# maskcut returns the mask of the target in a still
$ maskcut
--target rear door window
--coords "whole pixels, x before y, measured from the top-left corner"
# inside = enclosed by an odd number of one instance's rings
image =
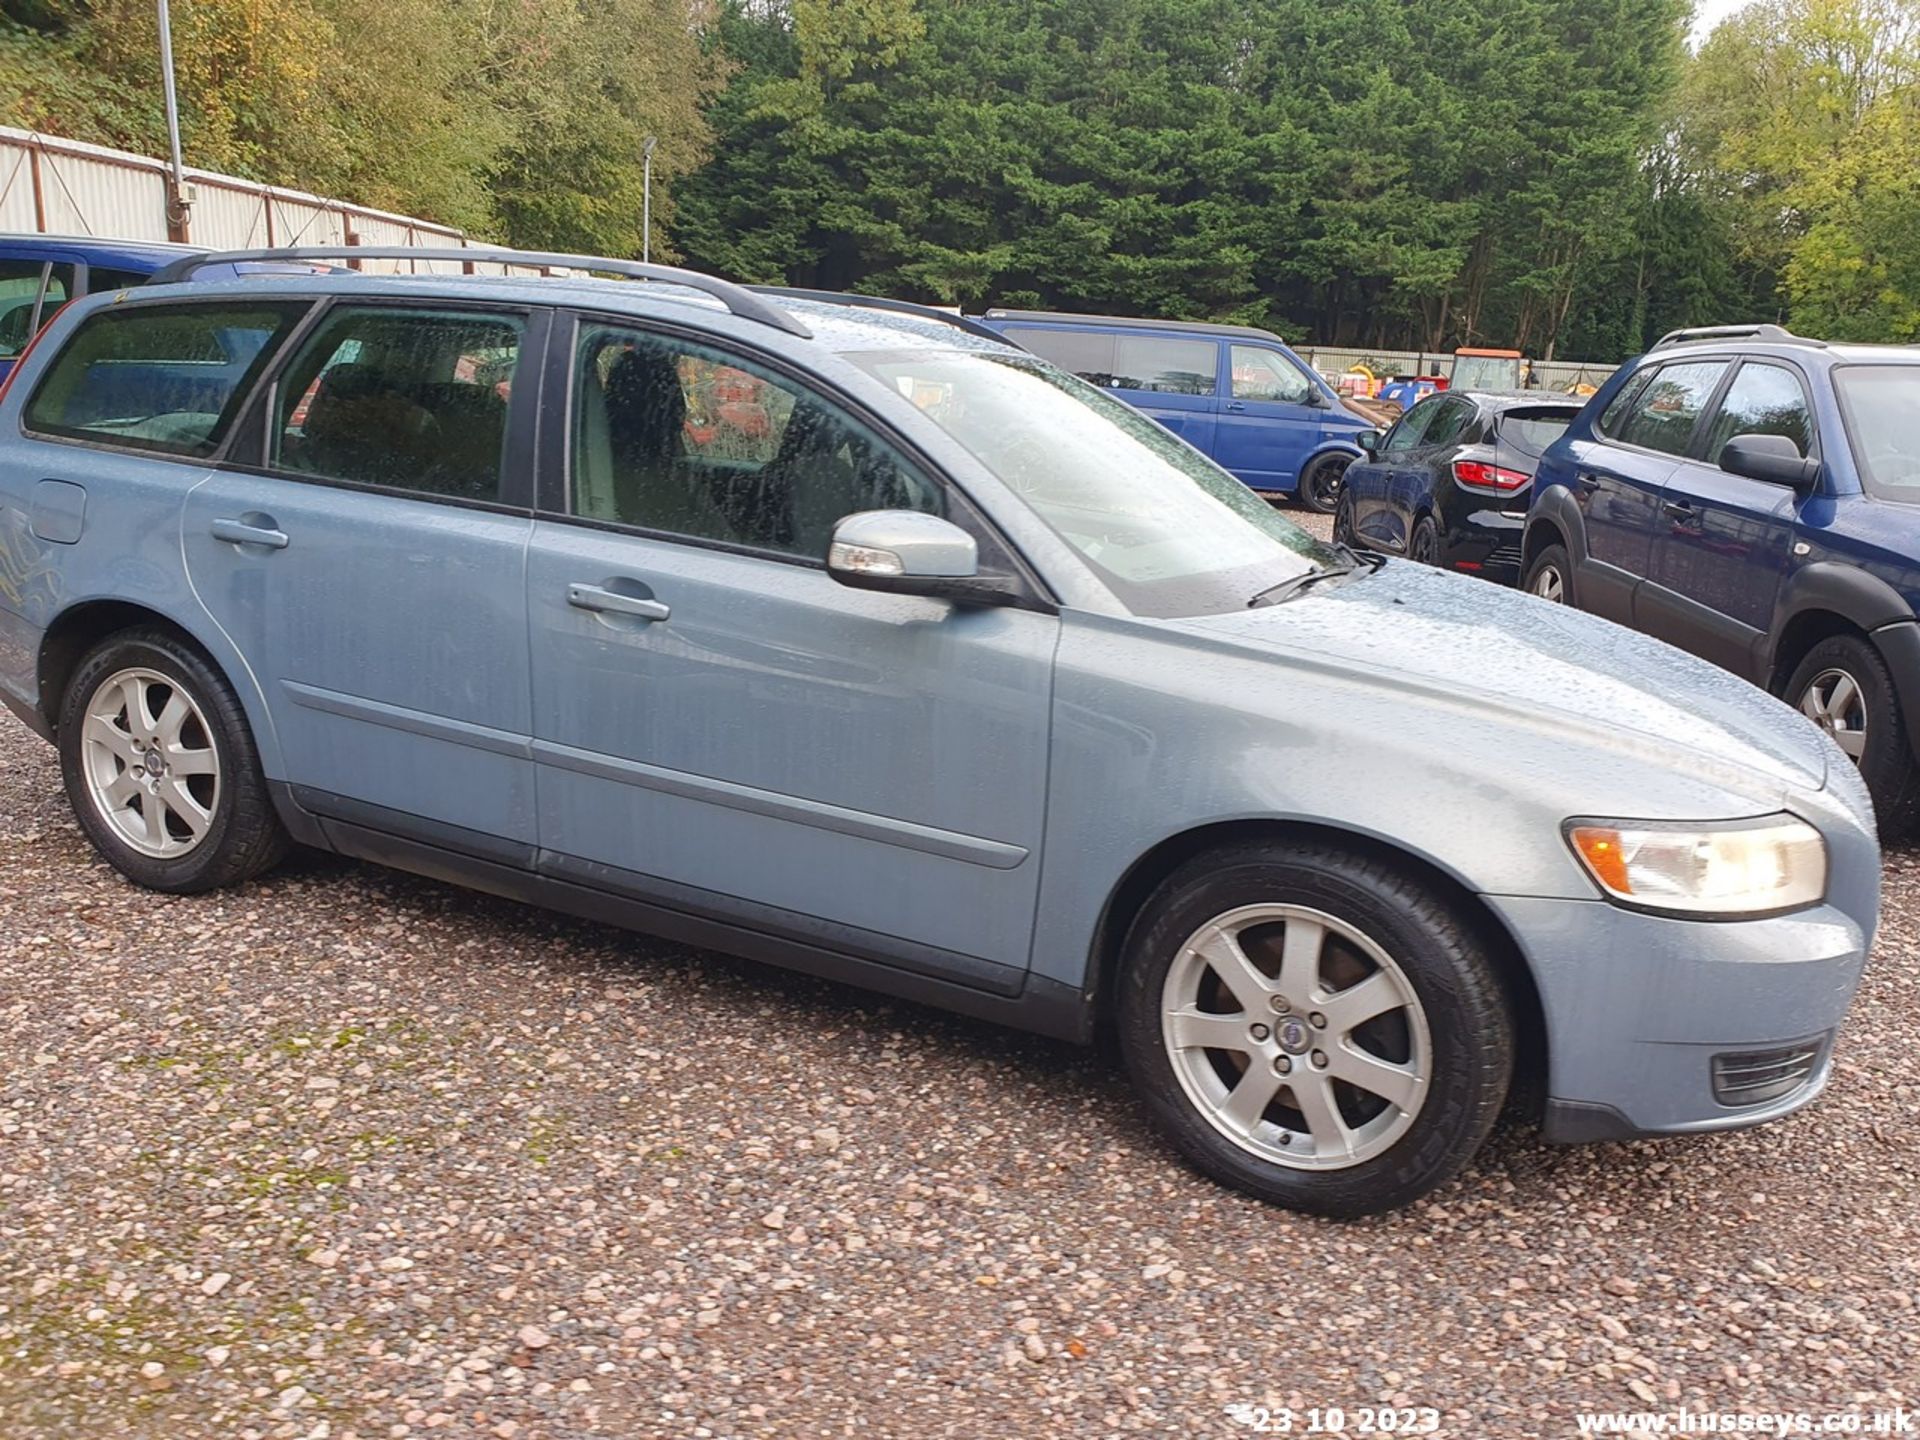
[[[1726,371],[1728,361],[1703,361],[1666,365],[1656,372],[1612,433],[1619,441],[1678,456],[1687,452],[1700,417]]]
[[[1008,334],[1035,354],[1093,384],[1108,388],[1115,383],[1116,337],[1110,333],[1075,329],[1052,329],[1037,327],[1009,327]]]
[[[276,388],[270,463],[273,468],[298,475],[477,501],[500,498],[509,399],[526,330],[524,318],[515,314],[384,306],[340,306],[331,311],[289,363]]]
[[[115,307],[98,311],[82,323],[52,363],[28,405],[24,422],[30,432],[126,448],[190,457],[208,456],[220,446],[246,395],[280,341],[305,311],[304,303],[228,302]]]
[[[1216,392],[1220,346],[1215,341],[1164,338],[1160,336],[1121,335],[1116,346],[1116,372],[1112,383],[1115,387],[1141,391],[1211,397]]]

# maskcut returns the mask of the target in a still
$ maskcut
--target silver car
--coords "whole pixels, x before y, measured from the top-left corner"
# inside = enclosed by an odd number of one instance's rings
[[[967,321],[882,301],[755,293],[696,274],[574,256],[492,257],[624,275],[623,281],[333,273],[152,286],[74,304],[49,328],[0,401],[0,697],[59,748],[74,813],[107,860],[139,883],[181,893],[244,881],[302,842],[1082,1041],[1112,1031],[1154,1123],[1206,1173],[1277,1203],[1342,1217],[1404,1205],[1459,1171],[1515,1094],[1555,1141],[1721,1130],[1783,1116],[1817,1095],[1876,924],[1879,857],[1867,798],[1845,757],[1807,720],[1728,674],[1598,619],[1434,570],[1321,545],[1141,413]]]

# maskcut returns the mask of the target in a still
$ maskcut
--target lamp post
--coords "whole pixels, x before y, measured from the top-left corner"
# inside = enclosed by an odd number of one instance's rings
[[[648,135],[643,142],[643,264],[650,261],[651,220],[650,215],[651,185],[651,170],[653,154],[658,142],[656,136]]]
[[[158,33],[163,80],[165,115],[169,138],[171,165],[169,191],[166,208],[169,239],[183,243],[190,237],[188,224],[190,204],[184,180],[175,77],[170,30],[169,0],[158,0]]]

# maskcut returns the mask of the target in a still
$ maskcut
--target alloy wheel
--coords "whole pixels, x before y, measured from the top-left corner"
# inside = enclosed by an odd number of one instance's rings
[[[1858,766],[1865,754],[1867,735],[1867,715],[1863,689],[1853,675],[1840,668],[1829,668],[1820,672],[1808,683],[1799,700],[1799,709],[1819,725]]]
[[[1187,1098],[1210,1125],[1247,1152],[1283,1167],[1332,1171],[1359,1165],[1393,1147],[1411,1127],[1426,1099],[1434,1061],[1426,1014],[1405,972],[1378,943],[1351,925],[1319,909],[1278,903],[1240,907],[1217,916],[1188,937],[1168,969],[1161,996],[1163,1044]]]
[[[1565,604],[1565,588],[1563,579],[1558,569],[1552,566],[1545,566],[1534,576],[1530,589],[1532,594],[1550,603]]]
[[[220,795],[220,762],[207,719],[195,699],[174,680],[156,670],[134,667],[109,675],[95,690],[85,710],[80,750],[89,799],[119,839],[143,855],[173,860],[194,850],[211,830]]]

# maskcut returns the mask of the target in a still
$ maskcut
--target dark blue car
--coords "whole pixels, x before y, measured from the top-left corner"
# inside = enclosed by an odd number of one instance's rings
[[[1920,500],[1920,348],[1830,344],[1765,325],[1676,332],[1613,375],[1539,465],[1524,538],[1526,587],[1541,598],[1572,604],[1667,640],[1772,690],[1818,723],[1859,768],[1873,795],[1883,836],[1906,833],[1920,815]]]

